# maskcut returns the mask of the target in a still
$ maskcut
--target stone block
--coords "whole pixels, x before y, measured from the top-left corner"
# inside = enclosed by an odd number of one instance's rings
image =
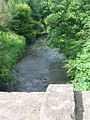
[[[74,120],[74,112],[75,108],[74,97],[73,86],[71,85],[49,85],[49,88],[48,86],[47,91],[44,97],[44,100],[41,108],[40,115],[40,120]]]
[[[14,93],[15,92],[11,93],[5,93],[0,92],[0,120],[39,120],[40,115],[40,111],[43,99],[44,93],[19,93],[21,92],[17,93],[16,92]]]

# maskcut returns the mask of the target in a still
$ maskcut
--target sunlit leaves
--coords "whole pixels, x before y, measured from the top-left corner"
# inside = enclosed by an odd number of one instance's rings
[[[75,87],[75,90],[86,90],[90,89],[90,1],[88,0],[49,0],[48,3],[50,8],[51,14],[47,17],[45,21],[47,26],[48,38],[48,45],[52,47],[58,47],[60,51],[61,52],[62,52],[69,58],[67,66],[68,70],[68,75],[72,81]]]

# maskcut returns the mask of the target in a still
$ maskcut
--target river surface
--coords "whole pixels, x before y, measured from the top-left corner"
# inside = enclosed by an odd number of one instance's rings
[[[16,70],[13,70],[13,75],[16,80],[16,85],[10,88],[10,91],[27,92],[40,92],[45,91],[49,84],[65,84],[67,81],[67,77],[65,68],[62,66],[64,66],[63,61],[66,59],[64,55],[62,54],[58,54],[58,49],[52,49],[48,47],[47,46],[45,43],[46,37],[44,36],[37,38],[35,43],[32,45],[28,46],[27,50],[27,54],[26,55],[16,66]]]

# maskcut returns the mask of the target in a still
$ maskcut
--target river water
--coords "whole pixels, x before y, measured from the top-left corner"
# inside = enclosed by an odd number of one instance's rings
[[[47,46],[45,43],[46,37],[44,36],[37,38],[35,43],[32,45],[28,46],[27,53],[25,57],[16,65],[16,70],[13,70],[13,75],[16,80],[16,85],[10,88],[10,85],[9,87],[10,91],[27,92],[41,92],[45,91],[49,84],[65,84],[67,81],[67,77],[65,68],[62,66],[64,66],[63,61],[66,59],[64,55],[62,54],[58,54],[58,49],[52,49],[48,47]]]

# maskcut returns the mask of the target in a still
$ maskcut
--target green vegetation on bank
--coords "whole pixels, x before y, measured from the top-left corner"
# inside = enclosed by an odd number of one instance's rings
[[[41,34],[41,33],[44,29],[44,25],[43,25],[40,20],[41,14],[39,18],[38,14],[40,14],[39,11],[40,8],[37,8],[37,10],[35,10],[36,8],[34,1],[28,0],[7,0],[6,2],[2,0],[0,2],[0,89],[2,86],[3,82],[6,83],[10,80],[12,79],[12,72],[11,72],[13,67],[16,63],[23,55],[25,51],[26,45],[26,43],[31,43],[31,42],[35,37],[36,35]],[[35,15],[33,17],[33,11]],[[39,6],[38,3],[37,5]],[[37,11],[38,9],[38,13]]]
[[[23,55],[25,51],[25,38],[23,36],[19,36],[14,33],[10,32],[0,32],[0,83],[4,81],[5,83],[5,80],[10,80],[11,76],[11,71],[13,67],[16,63]]]
[[[21,57],[24,54],[25,48],[26,43],[31,43],[37,35],[41,34],[42,32],[46,30],[48,34],[48,38],[47,42],[48,46],[53,47],[59,48],[59,51],[67,56],[68,60],[66,62],[66,66],[68,69],[68,76],[70,80],[70,82],[74,84],[75,90],[90,90],[90,0],[0,0],[0,81],[6,80],[7,78],[10,79],[9,76],[12,67]]]
[[[22,35],[26,38],[28,42],[31,42],[32,40],[36,35],[41,33],[44,28],[41,22],[33,19],[33,17],[31,15],[32,11],[29,5],[25,3],[19,3],[15,2],[14,4],[14,1],[11,5],[11,0],[9,0],[8,3],[8,5],[12,15],[12,19],[10,23],[10,29],[16,33],[20,35]],[[12,8],[15,7],[14,9]]]
[[[90,90],[90,13],[90,1],[88,0],[48,0],[48,5],[50,9],[50,13],[45,20],[47,26],[48,40],[47,44],[52,47],[56,47],[59,48],[60,52],[65,54],[69,59],[67,64],[66,66],[68,69],[68,75],[70,79],[70,81],[74,84],[75,90]]]

